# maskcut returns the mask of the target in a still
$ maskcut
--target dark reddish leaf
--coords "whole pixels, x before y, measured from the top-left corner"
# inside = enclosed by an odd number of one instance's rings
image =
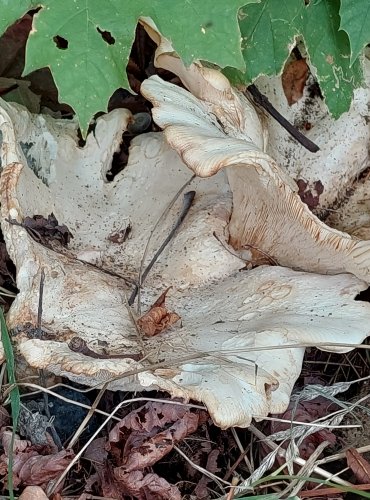
[[[348,467],[352,470],[356,478],[359,483],[364,484],[370,483],[370,463],[354,448],[349,448],[346,452],[347,463]]]
[[[324,187],[321,181],[319,180],[312,183],[307,182],[302,179],[296,180],[298,188],[298,193],[301,199],[311,210],[316,209],[320,202],[320,195],[324,192]]]
[[[127,473],[135,470],[140,470],[153,465],[171,451],[174,445],[186,437],[186,436],[195,432],[198,426],[199,416],[195,413],[188,412],[179,420],[166,430],[158,433],[153,436],[146,439],[140,443],[141,438],[137,444],[130,449],[126,448],[127,454],[120,469]]]
[[[181,496],[180,492],[176,486],[170,484],[164,479],[153,473],[149,473],[144,476],[143,472],[139,471],[134,471],[130,473],[123,473],[123,471],[116,469],[115,474],[116,478],[120,483],[123,490],[126,495],[130,495],[138,500],[181,500]]]
[[[172,423],[181,418],[182,418],[189,409],[186,406],[174,404],[169,404],[157,402],[148,402],[147,404],[131,412],[118,423],[115,426],[111,431],[109,435],[109,440],[110,444],[121,441],[125,433],[133,431],[137,431],[149,433],[155,428],[162,429],[167,423]]]
[[[285,95],[290,106],[295,103],[301,98],[303,94],[303,90],[307,79],[308,73],[308,67],[305,59],[300,59],[291,62],[286,65],[283,72],[282,77],[282,84]]]
[[[194,491],[196,498],[200,500],[204,499],[204,500],[209,498],[209,493],[208,484],[211,480],[208,476],[203,475],[196,487]],[[206,470],[211,473],[215,474],[220,471],[220,469],[217,464],[217,460],[220,453],[219,449],[213,449],[209,454],[207,459]]]
[[[71,238],[73,237],[66,225],[59,225],[58,221],[52,212],[46,220],[42,215],[35,215],[32,217],[26,217],[23,222],[23,225],[29,233],[30,235],[44,244],[47,244],[51,240],[58,240],[63,246],[67,246]]]

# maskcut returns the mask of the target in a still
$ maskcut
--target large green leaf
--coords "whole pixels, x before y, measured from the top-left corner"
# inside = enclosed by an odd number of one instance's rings
[[[243,54],[246,64],[246,75],[247,81],[251,82],[260,75],[274,75],[279,74],[286,60],[289,55],[303,10],[303,5],[301,0],[282,0],[277,2],[276,0],[263,0],[261,4],[249,5],[240,10],[239,17],[239,23],[242,35],[242,48]]]
[[[174,47],[187,64],[196,59],[204,59],[222,67],[228,64],[244,70],[244,62],[240,48],[240,34],[237,17],[239,7],[245,4],[247,0],[201,0],[180,0],[137,0],[130,2],[119,0],[44,0],[42,8],[34,17],[34,28],[28,40],[25,74],[41,67],[47,66],[51,68],[59,93],[60,100],[69,104],[74,108],[79,118],[82,129],[85,131],[91,118],[96,112],[105,110],[108,99],[117,87],[129,87],[125,70],[135,33],[136,26],[140,16],[150,16],[164,35],[171,39]],[[111,36],[110,43],[101,36],[106,30]]]
[[[0,35],[11,25],[26,13],[30,9],[37,3],[32,0],[0,0]]]
[[[262,0],[262,4],[248,5],[241,9],[240,26],[242,37],[242,49],[247,68],[244,77],[245,83],[250,83],[261,75],[279,75],[297,37],[302,35],[312,64],[316,70],[316,74],[330,111],[336,118],[349,109],[353,93],[353,89],[360,86],[363,80],[362,70],[358,61],[350,69],[350,46],[347,34],[340,30],[339,5],[339,0],[313,0],[306,6],[304,0],[283,0],[279,2],[272,0]],[[227,75],[232,75],[239,83],[242,74],[228,71]]]
[[[365,45],[370,42],[370,0],[341,0],[340,13],[341,21],[340,28],[348,34],[350,40],[351,50],[351,65],[358,58]]]
[[[350,67],[350,46],[347,34],[340,30],[339,5],[339,0],[322,0],[310,3],[303,18],[302,30],[310,60],[316,69],[316,74],[329,109],[334,117],[338,117],[350,107],[354,88],[361,86],[363,79],[362,69],[359,60]]]

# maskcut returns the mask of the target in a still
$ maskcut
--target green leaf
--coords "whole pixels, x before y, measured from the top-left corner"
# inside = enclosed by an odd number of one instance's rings
[[[316,75],[327,105],[332,114],[336,118],[349,109],[353,94],[353,89],[361,86],[363,79],[362,69],[359,60],[350,67],[350,46],[347,34],[339,30],[340,23],[339,12],[339,0],[326,0],[319,2],[310,2],[304,17],[303,32],[307,50],[311,61],[317,71]]]
[[[344,30],[348,35],[350,41],[351,51],[351,55],[350,60],[352,65],[358,58],[365,45],[370,42],[370,4],[369,0],[341,0],[340,11],[341,22],[340,29]]]
[[[13,451],[15,435],[17,428],[20,410],[20,398],[19,389],[16,385],[15,370],[15,365],[13,349],[9,334],[7,328],[3,312],[4,311],[0,308],[1,338],[6,358],[8,379],[9,384],[14,386],[10,393],[11,410],[13,423],[12,436],[8,453],[8,487],[10,499],[14,500],[13,483],[13,462],[14,460]]]
[[[1,0],[0,5],[0,35],[10,26],[25,14],[29,10],[39,3],[32,0]]]
[[[274,0],[263,0],[261,4],[248,5],[239,11],[239,23],[242,35],[242,50],[246,65],[246,78],[248,82],[252,82],[256,78],[261,75],[275,75],[280,73],[289,54],[291,46],[294,42],[294,37],[297,33],[297,24],[300,24],[304,3],[300,0],[281,0],[279,3]]]
[[[171,39],[175,49],[187,64],[196,59],[203,59],[223,67],[228,64],[244,70],[244,63],[240,47],[240,34],[237,17],[239,7],[245,4],[247,0],[230,0],[226,3],[222,0],[188,0],[180,3],[173,0],[137,0],[125,3],[120,0],[44,0],[42,9],[34,16],[34,27],[28,41],[25,74],[44,66],[50,67],[59,91],[59,100],[72,106],[79,118],[82,130],[86,131],[90,119],[96,112],[105,110],[109,98],[117,87],[129,87],[125,69],[135,35],[136,26],[140,16],[147,16],[152,18],[163,35]],[[106,31],[110,33],[111,39],[104,39],[101,34]]]
[[[362,69],[359,62],[354,63],[350,68],[350,46],[347,34],[339,30],[340,25],[339,10],[339,0],[311,0],[306,8],[304,0],[283,0],[279,2],[272,0],[263,0],[261,4],[248,5],[239,11],[240,27],[242,35],[242,51],[246,64],[245,83],[250,83],[262,74],[271,76],[280,74],[297,37],[302,36],[304,40],[311,63],[316,70],[316,76],[319,82],[328,107],[334,117],[338,117],[349,108],[352,98],[354,88],[361,86],[363,79]],[[234,80],[240,80],[240,74],[230,73]]]

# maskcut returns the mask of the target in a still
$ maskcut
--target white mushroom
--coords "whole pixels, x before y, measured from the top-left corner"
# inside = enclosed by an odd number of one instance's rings
[[[31,115],[22,107],[0,101],[1,159],[1,223],[8,250],[17,268],[17,285],[20,291],[6,318],[19,351],[30,365],[91,386],[108,382],[110,390],[164,389],[173,396],[204,402],[218,426],[248,426],[253,417],[261,419],[271,412],[284,412],[300,370],[306,344],[345,353],[369,335],[370,304],[353,300],[368,284],[349,273],[327,276],[311,273],[349,271],[368,279],[368,260],[353,255],[362,243],[366,251],[368,242],[359,242],[320,223],[301,202],[294,190],[294,183],[263,150],[266,144],[264,130],[252,105],[220,76],[195,64],[188,70],[180,65],[190,89],[194,85],[196,95],[152,77],[142,88],[154,103],[154,117],[165,129],[165,133],[145,134],[132,141],[128,166],[109,184],[105,177],[131,116],[128,110],[117,110],[98,119],[94,134],[89,135],[85,148],[78,147],[75,124]],[[168,307],[180,315],[182,320],[153,338],[139,337],[127,305],[131,281],[137,279],[146,244],[150,240],[144,268],[169,233],[181,209],[181,197],[165,212],[175,195],[192,177],[188,167],[198,175],[187,188],[197,191],[191,210],[171,244],[165,249],[143,285],[142,306],[147,308],[169,285]],[[21,224],[27,216],[48,215],[53,211],[60,224],[66,224],[74,236],[68,249],[44,246],[19,225],[9,223],[10,218]],[[310,270],[308,274],[281,267],[261,267],[247,272],[243,256],[228,245],[229,239],[237,250],[250,251],[252,244],[285,264]],[[40,278],[45,273],[41,339],[37,327]],[[119,242],[110,236],[131,226],[130,238]],[[90,351],[71,349],[71,341],[76,339]]]

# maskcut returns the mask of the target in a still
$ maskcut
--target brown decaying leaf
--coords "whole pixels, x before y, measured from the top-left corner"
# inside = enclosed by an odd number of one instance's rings
[[[286,65],[283,72],[282,77],[282,84],[285,95],[290,106],[298,101],[302,97],[305,84],[308,74],[308,67],[305,59],[300,59],[291,62]]]
[[[94,487],[99,489],[104,498],[113,498],[119,500],[124,496],[120,484],[115,480],[111,465],[108,461],[108,454],[106,447],[107,442],[106,438],[97,438],[90,443],[84,454],[84,458],[92,462],[97,473],[91,475],[88,479],[85,486],[84,493],[92,493]],[[83,497],[79,499],[82,500]]]
[[[301,179],[296,180],[298,188],[298,193],[302,201],[312,210],[316,208],[320,203],[320,195],[324,192],[324,187],[321,181],[319,180],[309,183]]]
[[[132,446],[122,465],[119,469],[126,473],[136,470],[140,470],[153,465],[171,451],[176,443],[180,441],[190,434],[194,433],[198,427],[199,419],[199,414],[187,412],[182,418],[177,421],[167,429],[150,437],[144,435],[142,440],[136,436],[130,443]],[[117,478],[118,469],[115,469],[115,474]]]
[[[67,246],[70,240],[73,236],[66,225],[60,225],[52,212],[46,219],[41,215],[35,215],[32,217],[24,217],[23,225],[32,237],[46,245],[48,244],[50,240],[58,240],[63,246]]]
[[[50,447],[46,446],[33,446],[29,441],[20,439],[16,437],[13,448],[14,457],[13,460],[13,481],[14,487],[18,487],[19,485],[44,486],[51,480],[56,478],[68,465],[74,456],[73,450],[62,450],[57,453],[50,454]],[[8,453],[11,440],[11,431],[4,430],[1,437],[4,451],[0,458],[0,473],[3,477],[7,475]]]
[[[370,463],[354,448],[349,448],[346,452],[347,463],[348,467],[352,470],[358,482],[362,484],[370,483]]]
[[[125,490],[126,495],[130,495],[137,500],[181,500],[181,494],[177,487],[168,483],[165,479],[160,477],[154,473],[149,473],[145,475],[142,471],[134,471],[126,474],[119,471],[118,476],[120,483]]]
[[[9,456],[9,450],[12,439],[12,430],[6,428],[1,430],[1,442],[6,456]],[[13,446],[13,453],[23,452],[24,451],[31,446],[31,442],[27,440],[22,439],[16,434],[14,439]]]
[[[126,495],[130,495],[139,500],[149,498],[158,499],[180,499],[181,496],[177,488],[155,474],[150,473],[146,474],[143,470],[153,465],[173,449],[174,445],[196,430],[205,417],[205,412],[191,411],[186,406],[154,402],[148,402],[147,404],[133,411],[116,424],[109,434],[109,442],[106,447],[112,454],[116,466],[113,472],[116,483]]]
[[[165,299],[168,292],[171,287],[168,287],[160,296],[151,307],[137,322],[139,328],[145,335],[150,337],[158,334],[165,330],[182,318],[177,313],[168,311],[165,305]]]
[[[209,491],[207,487],[211,479],[203,474],[194,491],[196,498],[200,500],[209,498]],[[207,459],[206,470],[211,473],[215,474],[220,471],[220,469],[217,464],[217,460],[221,450],[213,449],[209,454]]]

